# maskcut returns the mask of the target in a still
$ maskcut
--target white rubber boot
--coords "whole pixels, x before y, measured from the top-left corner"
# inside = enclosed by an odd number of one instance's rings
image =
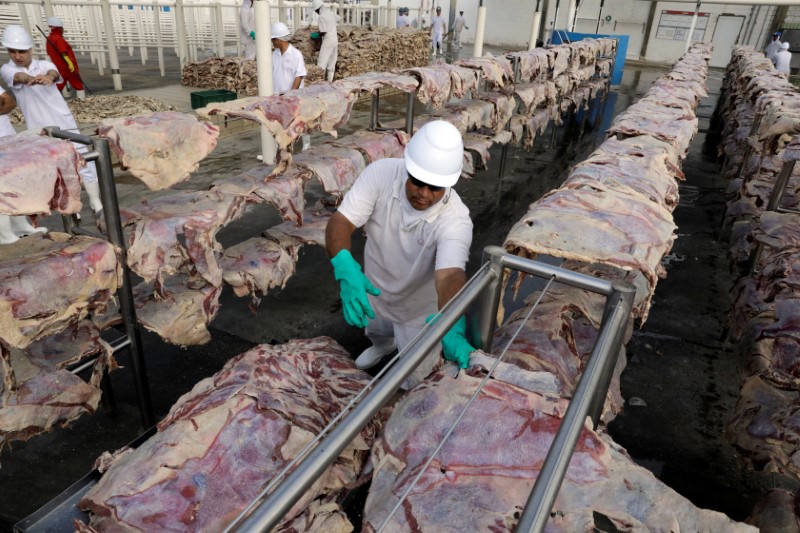
[[[300,137],[302,137],[302,147],[301,151],[305,151],[311,148],[311,136],[308,134],[304,134]]]
[[[14,234],[11,228],[11,217],[7,215],[0,215],[0,244],[9,244],[15,242],[20,239]]]
[[[90,182],[84,181],[83,184],[85,190],[89,198],[89,202],[92,209],[95,213],[102,210],[103,206],[100,194],[99,183],[97,182]]]
[[[86,95],[85,94],[85,90],[77,90],[76,92],[77,98],[82,100],[85,99]]]
[[[47,233],[47,228],[43,227],[34,227],[27,216],[13,216],[10,221],[12,230],[18,238],[38,233]]]
[[[332,82],[334,79],[334,73],[335,73],[334,69],[326,69],[326,79],[328,82]]]
[[[394,337],[383,337],[373,339],[373,345],[361,353],[355,362],[356,367],[360,369],[368,369],[376,365],[387,355],[396,349],[396,343]]]

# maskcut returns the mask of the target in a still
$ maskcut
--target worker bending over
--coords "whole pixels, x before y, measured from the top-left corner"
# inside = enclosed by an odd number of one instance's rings
[[[0,74],[6,84],[12,91],[23,114],[28,130],[39,132],[45,127],[54,127],[78,133],[77,124],[66,102],[54,84],[61,79],[56,67],[52,62],[32,58],[33,40],[22,26],[10,25],[3,31],[2,45],[6,48],[10,58],[9,62],[0,68]],[[80,171],[83,185],[99,227],[102,223],[103,206],[100,196],[98,180],[94,162],[89,162]],[[73,143],[79,153],[86,153],[89,149],[85,145]]]
[[[352,326],[362,327],[373,344],[356,359],[356,367],[363,369],[370,368],[395,349],[402,350],[425,325],[426,321],[452,298],[466,283],[465,269],[472,238],[472,225],[468,209],[453,188],[460,176],[463,162],[463,144],[460,132],[449,123],[439,120],[424,125],[411,139],[402,158],[387,158],[372,163],[362,172],[327,225],[326,246],[340,290],[345,320]],[[466,318],[462,317],[443,339],[444,357],[465,368],[473,348],[466,339]],[[428,375],[440,361],[438,347],[423,360],[403,386],[410,389]],[[364,273],[350,252],[352,232],[363,226],[367,236],[364,258]]]
[[[775,54],[773,62],[777,70],[789,76],[790,72],[790,67],[792,54],[789,50],[790,46],[789,42],[781,42],[780,51]]]
[[[288,91],[304,87],[304,78],[307,73],[302,53],[289,42],[291,34],[285,23],[276,22],[271,25],[271,40],[273,47],[272,61],[273,81],[273,94],[282,94]],[[310,136],[306,134],[302,135],[304,151],[310,147]]]
[[[50,33],[47,38],[46,50],[48,55],[60,74],[61,79],[57,84],[58,91],[63,91],[67,83],[76,90],[76,96],[80,99],[84,99],[85,95],[84,86],[81,79],[78,64],[73,50],[71,46],[63,36],[63,21],[58,17],[53,16],[48,18],[47,22],[50,28]]]
[[[441,6],[436,6],[436,15],[432,18],[431,25],[432,50],[434,54],[441,54],[443,37],[447,32],[447,25],[445,19],[441,14]]]
[[[312,10],[319,15],[318,32],[312,33],[312,37],[317,43],[319,47],[319,52],[317,65],[326,69],[326,81],[333,81],[338,52],[337,15],[329,6],[325,6],[323,0],[312,0]]]

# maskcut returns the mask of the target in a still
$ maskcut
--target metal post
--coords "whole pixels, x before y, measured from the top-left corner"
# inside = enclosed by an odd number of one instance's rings
[[[43,0],[43,4],[45,16],[45,18],[53,17],[55,15],[53,9],[52,0]]]
[[[476,311],[472,322],[471,337],[472,345],[488,353],[491,349],[494,334],[497,324],[497,315],[502,294],[503,270],[502,257],[506,252],[499,246],[488,246],[484,248],[483,262],[490,262],[489,268],[495,273],[496,277],[481,294],[476,302]]]
[[[415,92],[409,92],[407,96],[406,128],[406,131],[409,136],[413,135],[413,129],[414,113],[416,94]]]
[[[223,18],[222,5],[220,1],[217,1],[215,7],[215,17],[217,29],[217,41],[218,57],[225,57],[225,44],[224,25]]]
[[[278,20],[284,24],[288,21],[287,20],[286,10],[284,6],[284,0],[278,0]]]
[[[177,36],[177,38],[179,65],[181,69],[184,67],[187,61],[188,53],[188,46],[186,34],[186,29],[185,16],[183,4],[183,0],[175,0],[175,4],[174,8],[175,12],[175,25]]]
[[[573,23],[574,19],[577,15],[577,4],[576,0],[569,0],[568,7],[568,15],[566,27],[567,31],[573,31]]]
[[[533,15],[533,19],[530,34],[529,36],[528,49],[529,50],[536,48],[536,43],[538,39],[539,35],[539,30],[541,23],[542,12],[536,10]]]
[[[106,45],[108,49],[109,59],[114,89],[118,91],[122,90],[119,62],[114,36],[114,29],[111,14],[109,0],[101,0],[101,11],[103,19],[103,23],[106,40]]]
[[[486,15],[486,8],[483,4],[483,0],[480,0],[477,15],[476,32],[473,57],[482,57],[485,31]]]
[[[147,48],[147,44],[143,26],[141,6],[133,6],[135,13],[135,19],[138,37],[140,41],[140,53],[142,65],[145,65],[148,57]]]
[[[601,389],[605,374],[605,369],[617,356],[625,327],[628,321],[635,291],[632,287],[621,292],[617,284],[608,299],[609,311],[584,371],[581,377],[537,478],[522,515],[515,530],[518,533],[543,531],[545,527],[571,458],[577,441],[584,427],[584,422],[596,400],[589,393],[594,391],[598,397],[601,392],[604,398],[608,389]]]
[[[599,34],[599,30],[601,19],[602,12],[605,0],[600,0],[600,4],[598,14],[596,29],[595,34]]]
[[[158,62],[161,76],[165,77],[165,66],[164,59],[162,35],[160,17],[160,7],[158,4],[157,0],[153,0],[154,23],[156,39]]]
[[[702,1],[698,0],[695,9],[694,13],[687,36],[684,52],[688,51],[691,44],[692,36],[697,23],[698,15],[700,8],[701,2]]]
[[[270,17],[270,2],[266,0],[254,0],[254,12],[256,24],[256,58],[259,96],[269,96],[273,95],[272,62],[270,31],[271,22]],[[275,140],[263,124],[260,128],[261,134],[261,147],[263,162],[269,164],[275,161],[277,150]]]
[[[743,174],[745,166],[749,160],[752,152],[752,149],[750,143],[747,143],[742,161],[741,161],[737,170],[736,179],[740,179]],[[762,113],[757,113],[754,118],[751,127],[748,138],[756,134],[759,128],[762,118]]]
[[[379,99],[379,88],[372,94],[371,99],[370,124],[370,130],[377,130],[378,117]]]

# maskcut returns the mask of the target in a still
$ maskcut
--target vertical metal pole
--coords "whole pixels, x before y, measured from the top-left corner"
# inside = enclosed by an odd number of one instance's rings
[[[45,18],[53,17],[55,15],[53,9],[52,0],[43,0],[43,4],[45,16]]]
[[[165,77],[165,67],[162,35],[160,15],[160,7],[158,4],[157,0],[153,0],[154,19],[154,23],[156,39],[158,62],[161,76]]]
[[[175,4],[174,8],[175,12],[175,25],[177,38],[179,65],[181,69],[184,67],[187,61],[188,53],[188,45],[187,41],[185,16],[183,4],[183,0],[175,0]]]
[[[538,39],[539,35],[539,30],[541,23],[542,12],[536,10],[533,15],[533,19],[530,34],[529,36],[528,49],[529,50],[536,48],[536,43]]]
[[[701,1],[697,0],[696,6],[690,27],[687,36],[684,52],[688,51],[691,44],[692,36],[697,23],[698,15],[700,9]]]
[[[101,10],[103,19],[103,23],[106,40],[106,45],[108,49],[109,59],[114,89],[118,91],[122,91],[122,87],[119,63],[116,46],[114,38],[114,28],[111,15],[109,0],[101,0]]]
[[[737,170],[736,179],[740,179],[743,175],[744,169],[751,156],[752,150],[750,143],[747,143],[742,161],[741,161]],[[757,113],[754,118],[751,127],[748,137],[751,137],[756,134],[759,128],[762,118],[762,113]]]
[[[214,7],[215,13],[215,17],[217,29],[217,48],[219,57],[224,57],[225,55],[224,41],[225,43],[224,26],[222,8],[222,3],[218,0]]]
[[[142,6],[133,6],[135,13],[135,19],[137,31],[137,36],[140,42],[140,53],[142,65],[145,65],[148,57],[147,48],[147,42],[144,31],[142,17]]]
[[[599,35],[599,29],[601,20],[602,12],[604,5],[604,1],[606,0],[600,0],[600,3],[598,15],[596,29],[595,33]]]
[[[100,34],[98,30],[98,26],[94,11],[94,5],[86,5],[81,7],[86,10],[87,22],[87,34],[89,37],[89,41],[87,44],[90,49],[95,47],[95,35],[96,33],[98,46],[101,43]],[[104,54],[96,52],[90,52],[92,62],[97,64],[99,73],[102,77],[104,74]]]
[[[494,333],[497,326],[497,315],[502,294],[503,274],[502,255],[506,252],[501,247],[495,246],[484,247],[483,262],[490,262],[490,270],[494,271],[496,278],[481,293],[475,303],[475,313],[472,324],[471,333],[471,344],[488,353],[491,349]]]
[[[372,94],[371,101],[370,124],[370,129],[374,131],[377,127],[378,119],[379,97],[379,89]]]
[[[413,135],[413,127],[414,113],[416,94],[415,92],[409,92],[407,96],[406,128],[406,131],[409,136]]]
[[[506,169],[509,147],[510,143],[505,143],[501,150],[501,156],[499,170],[499,178],[501,181],[504,177]]]
[[[477,15],[476,32],[473,57],[482,57],[485,31],[486,15],[486,8],[483,4],[483,0],[480,0]]]
[[[287,21],[287,19],[286,10],[284,6],[284,0],[278,0],[278,19],[279,21],[284,23],[284,25]]]
[[[133,297],[130,273],[127,262],[127,254],[119,211],[119,206],[114,179],[108,139],[94,139],[94,147],[100,156],[96,162],[101,196],[103,204],[108,239],[119,251],[122,270],[122,285],[118,291],[120,311],[124,320],[125,330],[130,342],[131,365],[134,378],[141,418],[144,428],[147,429],[155,423],[155,419],[148,384],[140,334]]]
[[[256,24],[256,55],[258,86],[258,96],[271,96],[273,92],[272,65],[272,58],[270,32],[271,21],[270,4],[269,0],[254,0],[254,12]],[[264,125],[260,126],[261,134],[261,146],[263,162],[268,165],[276,160],[277,148],[275,140]]]

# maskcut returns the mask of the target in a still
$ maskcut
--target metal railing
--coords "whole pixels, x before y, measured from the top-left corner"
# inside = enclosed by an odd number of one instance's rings
[[[251,533],[271,531],[292,507],[389,400],[451,327],[474,303],[476,312],[473,343],[486,350],[490,350],[502,289],[503,273],[507,268],[606,296],[606,304],[598,338],[534,486],[516,532],[543,531],[587,415],[591,417],[596,426],[599,419],[630,315],[636,289],[627,283],[607,281],[509,254],[499,247],[486,247],[484,264],[461,291],[442,310],[438,319],[431,322],[395,357],[391,366],[384,368],[360,394],[325,428],[314,442],[319,442],[312,450],[308,445],[225,530]]]

